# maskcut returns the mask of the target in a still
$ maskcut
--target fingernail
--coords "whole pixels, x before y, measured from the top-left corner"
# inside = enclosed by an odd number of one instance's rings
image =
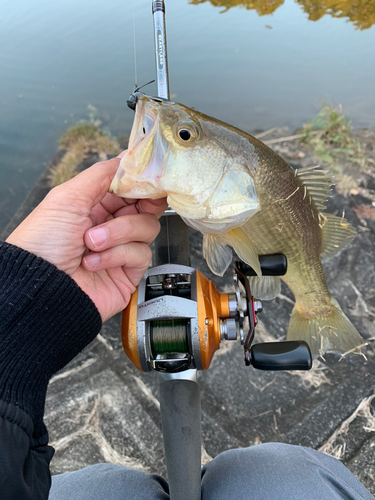
[[[121,158],[120,159],[124,157],[127,152],[127,150],[124,150],[124,151],[120,153],[117,157],[117,158]]]
[[[89,231],[89,237],[93,243],[94,247],[98,247],[104,244],[108,239],[108,230],[105,228],[94,228]]]
[[[92,268],[96,267],[99,263],[100,262],[100,258],[99,254],[95,253],[90,253],[84,257],[84,260],[87,266],[87,267]]]

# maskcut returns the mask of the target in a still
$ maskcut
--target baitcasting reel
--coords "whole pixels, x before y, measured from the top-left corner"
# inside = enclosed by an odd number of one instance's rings
[[[191,267],[173,264],[166,264],[148,269],[123,314],[122,329],[122,341],[125,352],[133,364],[138,370],[146,372],[153,370],[161,372],[175,373],[190,369],[204,370],[208,368],[215,352],[219,348],[222,341],[234,341],[239,337],[244,349],[245,365],[265,370],[307,370],[311,368],[312,358],[307,343],[300,341],[265,343],[252,345],[258,313],[262,312],[262,303],[252,296],[247,276],[255,275],[254,270],[245,264],[236,262],[233,279],[236,293],[219,293],[214,284],[199,271]],[[281,255],[260,256],[260,263],[263,275],[285,275],[287,265],[285,256]]]

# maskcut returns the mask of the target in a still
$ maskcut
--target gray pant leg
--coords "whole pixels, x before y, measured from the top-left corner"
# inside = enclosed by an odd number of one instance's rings
[[[248,448],[232,450],[222,453],[202,469],[202,500],[360,500],[375,500],[368,491],[350,472],[345,466],[335,459],[311,449],[278,443],[269,443]],[[53,476],[49,500],[169,500],[168,486],[165,480],[159,476],[111,464],[99,464],[74,472]]]
[[[168,487],[167,483],[161,476],[149,474],[145,472],[128,468],[118,465],[103,463],[105,464],[98,464],[73,472],[57,475],[52,477],[52,483],[49,496],[49,500],[169,500]]]
[[[202,500],[337,500],[374,500],[373,496],[342,463],[332,457],[323,454],[315,450],[281,443],[269,443],[249,448],[230,450],[221,454],[203,468],[202,473]]]

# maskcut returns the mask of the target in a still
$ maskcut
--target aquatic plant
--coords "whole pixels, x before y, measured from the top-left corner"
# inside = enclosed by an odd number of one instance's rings
[[[89,121],[81,120],[68,129],[59,140],[59,145],[67,150],[64,156],[58,165],[51,167],[49,176],[50,186],[56,186],[72,178],[79,173],[78,167],[90,154],[97,153],[101,160],[107,159],[108,155],[117,155],[121,150],[116,138],[109,136],[108,133],[100,129],[101,122],[97,117],[97,109],[90,105],[88,106]]]

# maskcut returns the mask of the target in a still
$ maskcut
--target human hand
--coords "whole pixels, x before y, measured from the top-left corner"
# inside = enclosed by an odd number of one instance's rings
[[[95,303],[104,321],[125,308],[128,304],[132,294],[149,265],[151,260],[151,251],[148,245],[155,239],[160,229],[158,219],[167,207],[166,199],[151,200],[147,199],[137,200],[123,199],[107,192],[118,167],[120,159],[115,158],[108,161],[99,162],[67,182],[53,189],[40,204],[15,230],[6,241],[45,259],[72,277],[80,287]]]

